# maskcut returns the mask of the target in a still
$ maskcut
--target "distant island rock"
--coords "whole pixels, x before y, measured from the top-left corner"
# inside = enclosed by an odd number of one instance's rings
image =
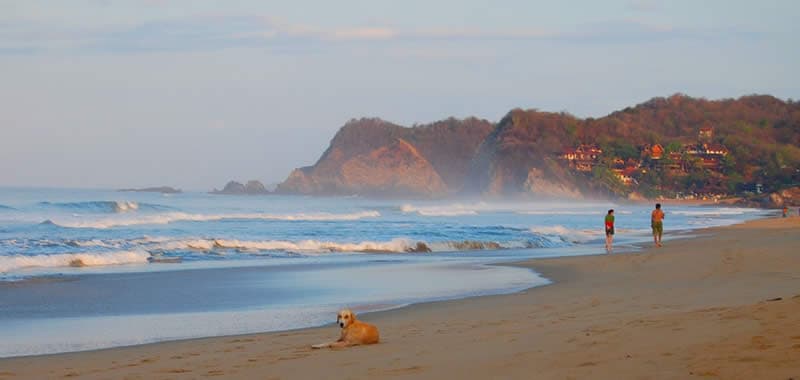
[[[669,198],[696,199],[776,193],[800,183],[800,102],[780,99],[767,95],[749,95],[734,99],[709,100],[676,94],[669,97],[658,97],[599,118],[579,118],[566,112],[545,112],[534,109],[513,109],[496,123],[476,118],[448,119],[429,124],[404,127],[376,118],[353,119],[336,133],[327,149],[314,165],[295,169],[275,189],[276,194],[351,195],[438,198],[451,195],[474,195],[494,197],[601,199]],[[774,205],[797,202],[794,193],[782,193],[762,202]]]
[[[211,191],[212,194],[233,195],[260,195],[271,194],[260,181],[254,180],[250,180],[245,184],[235,181],[229,181],[222,190],[215,189]]]
[[[117,190],[120,192],[150,192],[166,194],[171,194],[182,193],[182,190],[167,186],[161,186],[159,187],[136,188],[122,189]]]

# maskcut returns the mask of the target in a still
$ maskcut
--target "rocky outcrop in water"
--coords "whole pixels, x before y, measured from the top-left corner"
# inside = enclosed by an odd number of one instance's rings
[[[255,180],[251,180],[244,184],[234,181],[228,182],[222,190],[215,189],[211,191],[212,194],[231,195],[260,195],[271,194],[260,181]]]

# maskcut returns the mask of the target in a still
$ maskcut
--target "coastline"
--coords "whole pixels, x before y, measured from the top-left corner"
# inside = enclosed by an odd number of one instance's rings
[[[520,378],[681,378],[700,376],[735,378],[784,378],[800,375],[800,295],[800,267],[793,248],[800,240],[800,217],[760,219],[737,225],[699,230],[692,238],[668,240],[665,247],[634,253],[526,260],[515,265],[530,268],[550,279],[553,284],[506,295],[487,296],[421,304],[365,315],[363,319],[380,326],[383,344],[337,351],[311,351],[308,345],[334,339],[339,332],[332,326],[281,332],[205,338],[63,354],[0,359],[0,379],[57,377],[104,378],[192,378],[210,376],[241,378],[264,377],[285,378],[336,377],[370,378],[395,377],[436,378],[454,376],[469,378],[503,377]]]

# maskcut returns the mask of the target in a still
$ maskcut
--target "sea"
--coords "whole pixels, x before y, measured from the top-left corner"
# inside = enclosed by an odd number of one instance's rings
[[[169,194],[76,189],[0,188],[0,358],[98,349],[170,340],[285,330],[324,325],[334,321],[337,310],[345,306],[361,313],[397,308],[417,303],[514,292],[552,282],[534,270],[501,264],[534,258],[605,254],[603,222],[607,209],[616,209],[615,254],[627,254],[652,243],[649,226],[650,204],[619,204],[608,201],[375,200],[356,197],[256,196],[231,196],[192,192]],[[665,241],[710,227],[729,225],[770,215],[771,211],[715,206],[665,206]]]

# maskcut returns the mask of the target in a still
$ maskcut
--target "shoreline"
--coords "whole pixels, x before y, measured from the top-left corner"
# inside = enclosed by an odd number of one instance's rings
[[[470,378],[492,376],[491,368],[509,377],[521,377],[530,370],[541,370],[539,365],[531,367],[531,360],[549,368],[542,378],[587,377],[613,378],[613,370],[633,358],[625,357],[607,363],[589,358],[598,354],[592,344],[556,355],[538,344],[520,345],[523,336],[534,334],[537,341],[549,341],[548,347],[569,346],[570,341],[555,342],[560,336],[543,327],[555,327],[576,320],[583,322],[584,335],[573,336],[571,342],[576,343],[596,334],[607,334],[591,325],[611,317],[644,321],[630,325],[646,335],[654,333],[646,328],[660,310],[676,313],[727,313],[742,307],[756,313],[766,299],[783,298],[768,305],[800,310],[800,276],[794,276],[800,266],[797,261],[768,266],[773,279],[747,272],[746,265],[731,273],[714,271],[695,273],[707,269],[698,263],[713,267],[718,264],[712,259],[733,260],[740,256],[750,263],[754,254],[736,250],[740,244],[731,244],[731,239],[752,238],[751,245],[768,244],[776,247],[778,258],[785,259],[799,238],[785,233],[800,226],[800,217],[759,219],[731,226],[704,229],[684,238],[667,240],[664,249],[647,248],[635,253],[522,260],[509,265],[530,268],[552,282],[515,293],[421,303],[365,315],[364,319],[378,325],[385,339],[381,345],[337,351],[310,351],[308,345],[334,339],[339,330],[328,326],[276,332],[192,339],[88,351],[0,359],[0,379],[69,376],[100,378],[133,376],[188,377],[220,375],[245,378],[261,373],[290,378],[335,373],[358,378],[402,375],[433,378],[445,375],[447,364],[458,358],[464,376]],[[699,365],[675,360],[677,353],[673,352],[639,368],[650,372],[654,366],[677,378],[700,374],[742,376],[723,367],[682,371]],[[723,282],[732,287],[743,277],[753,285],[745,289],[709,287],[706,280],[744,272]],[[787,339],[798,340],[782,354],[800,364],[800,327],[785,333]],[[635,283],[633,302],[607,283]],[[773,372],[756,372],[760,374],[800,374],[798,366],[777,365]],[[658,307],[644,310],[640,307],[644,296],[639,286],[655,298]],[[685,267],[688,253],[682,250],[700,251],[704,260],[688,259],[697,268]],[[754,357],[744,361],[730,361],[731,369],[754,364]],[[691,277],[688,285],[678,283],[665,274],[671,274],[679,278]],[[564,361],[573,355],[586,360],[571,366]],[[649,273],[646,281],[630,274],[645,270]],[[663,292],[664,283],[684,296],[674,300],[674,290]],[[488,346],[472,351],[470,342]],[[428,352],[422,356],[409,354],[408,350]],[[491,360],[474,360],[490,352]],[[708,293],[705,297],[689,296],[693,293]],[[658,338],[668,340],[674,332]],[[616,342],[626,348],[626,339]],[[607,310],[597,316],[594,309]],[[528,360],[507,360],[525,356]],[[622,311],[617,306],[629,303]],[[425,335],[437,338],[431,342]],[[575,334],[569,328],[566,335]],[[685,275],[684,270],[697,276]],[[243,363],[240,355],[248,357]]]

